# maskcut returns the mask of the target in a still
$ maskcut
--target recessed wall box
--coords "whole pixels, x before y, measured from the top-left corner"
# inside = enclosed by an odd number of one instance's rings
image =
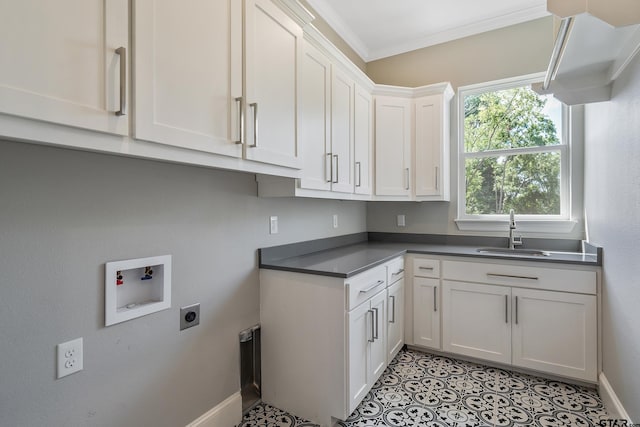
[[[171,255],[160,256],[110,262],[105,263],[105,325],[108,326],[169,308],[171,307]]]

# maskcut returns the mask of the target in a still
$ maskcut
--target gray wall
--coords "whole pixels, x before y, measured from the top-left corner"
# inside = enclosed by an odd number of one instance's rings
[[[221,171],[0,141],[0,425],[13,427],[60,426],[178,426],[187,424],[239,390],[239,331],[259,321],[259,292],[256,248],[367,230],[364,203],[317,200],[258,199],[253,175]],[[172,309],[104,328],[104,262],[163,254],[173,254]],[[56,344],[79,337],[84,337],[85,371],[55,380]],[[201,302],[201,326],[179,332],[179,306]],[[268,215],[279,215],[280,234],[268,235]],[[332,214],[338,213],[340,228],[332,229]]]
[[[375,83],[413,87],[446,81],[451,82],[455,90],[459,86],[522,75],[546,70],[554,41],[553,20],[550,16],[544,18],[483,33],[374,61],[367,63],[366,72]]]
[[[640,361],[640,276],[638,266],[640,255],[640,57],[637,57],[614,84],[611,101],[586,106],[585,187],[585,203],[590,240],[604,246],[603,285],[603,371],[635,423],[640,422],[640,383],[638,376]]]

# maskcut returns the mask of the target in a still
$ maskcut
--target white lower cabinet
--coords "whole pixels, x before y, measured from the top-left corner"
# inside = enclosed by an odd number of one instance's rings
[[[398,353],[404,344],[404,285],[405,287],[404,279],[400,279],[388,287],[387,294],[387,360],[390,362]]]
[[[509,316],[509,308],[510,288],[499,286],[443,281],[443,350],[450,352],[496,362],[511,363],[511,328]]]
[[[580,379],[594,381],[597,377],[597,338],[596,295],[588,295],[514,288],[512,292],[513,306],[512,339],[512,361],[513,365]]]
[[[371,388],[373,384],[380,376],[386,367],[386,335],[385,324],[386,290],[382,290],[367,302],[350,311],[347,315],[348,352],[347,356],[348,366],[348,401],[347,414],[352,413]]]
[[[395,356],[404,343],[403,318],[404,294],[402,257],[345,279],[318,275],[264,269],[260,271],[260,318],[262,333],[262,400],[267,403],[323,426],[332,425],[336,419],[345,420],[356,408],[388,365],[390,353]]]
[[[414,277],[413,282],[413,344],[419,346],[434,349],[440,349],[440,317],[441,309],[439,301],[440,287],[440,280],[434,278]]]
[[[575,270],[517,265],[452,261],[443,261],[442,302],[442,330],[444,351],[591,382],[597,382],[597,284],[595,271]]]

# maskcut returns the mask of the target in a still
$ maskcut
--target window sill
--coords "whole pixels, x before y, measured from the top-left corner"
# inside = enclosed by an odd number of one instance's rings
[[[517,232],[542,233],[569,233],[573,231],[578,221],[574,220],[517,220]],[[455,223],[460,231],[503,231],[508,230],[509,226],[508,220],[493,220],[471,219],[454,219]]]

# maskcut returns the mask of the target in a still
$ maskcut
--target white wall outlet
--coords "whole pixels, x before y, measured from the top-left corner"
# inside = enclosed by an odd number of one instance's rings
[[[400,227],[405,227],[406,225],[406,218],[404,214],[399,214],[401,215],[397,215],[397,226]]]
[[[278,217],[276,216],[271,216],[270,219],[270,234],[277,234],[278,232]]]
[[[57,345],[57,378],[61,378],[76,372],[83,370],[83,337],[63,343]]]
[[[335,214],[333,216],[333,228],[338,228],[338,216],[339,215]]]

